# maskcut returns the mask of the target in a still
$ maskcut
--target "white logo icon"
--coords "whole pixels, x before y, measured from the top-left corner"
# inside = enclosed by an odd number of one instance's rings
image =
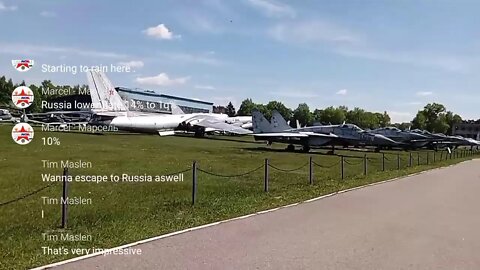
[[[21,145],[25,145],[29,143],[33,140],[34,135],[34,131],[32,127],[29,124],[25,123],[18,123],[20,124],[16,124],[12,130],[12,138],[16,143]]]
[[[29,88],[25,86],[18,86],[12,93],[12,99],[13,103],[17,108],[22,109],[28,108],[33,102],[34,100],[34,96],[33,91]]]
[[[21,72],[25,72],[29,70],[33,67],[35,61],[27,59],[25,60],[12,60],[12,64],[14,68]]]

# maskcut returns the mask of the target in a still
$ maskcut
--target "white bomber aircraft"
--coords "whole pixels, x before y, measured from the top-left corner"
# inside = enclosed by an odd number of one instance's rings
[[[248,134],[252,132],[246,128],[252,125],[252,116],[246,116],[230,117],[224,114],[204,113],[200,113],[184,114],[182,110],[176,105],[172,103],[172,114],[146,113],[129,111],[126,105],[110,81],[103,72],[89,71],[87,74],[92,102],[92,110],[95,114],[93,118],[93,124],[107,124],[122,130],[137,132],[158,133],[160,136],[173,135],[178,131],[195,132],[195,135],[202,136],[207,132],[219,131],[236,134]]]

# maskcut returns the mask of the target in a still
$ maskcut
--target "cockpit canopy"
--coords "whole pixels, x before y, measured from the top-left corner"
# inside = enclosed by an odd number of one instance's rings
[[[340,127],[347,129],[347,128],[358,132],[364,131],[356,125],[352,124],[344,124]]]

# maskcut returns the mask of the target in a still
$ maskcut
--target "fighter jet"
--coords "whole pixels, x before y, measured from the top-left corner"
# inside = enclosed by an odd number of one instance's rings
[[[430,143],[429,137],[423,134],[418,133],[409,131],[403,131],[395,127],[383,127],[385,128],[380,128],[369,131],[375,134],[379,134],[391,139],[402,144],[401,147],[415,149],[423,147]]]
[[[333,150],[335,146],[374,146],[379,150],[383,147],[393,146],[398,145],[398,143],[382,135],[367,132],[355,125],[351,124],[316,126],[297,128],[291,128],[278,111],[272,111],[271,123],[258,111],[252,112],[254,135],[255,140],[261,140],[265,141],[269,144],[276,142],[289,143],[287,150],[294,150],[294,145],[301,145],[304,152],[308,152],[311,147],[332,146]]]

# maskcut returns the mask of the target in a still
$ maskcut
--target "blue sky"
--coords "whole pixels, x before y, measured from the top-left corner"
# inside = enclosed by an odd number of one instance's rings
[[[110,73],[109,77],[115,85],[152,89],[159,92],[211,101],[222,105],[231,100],[237,107],[245,97],[263,103],[278,99],[293,108],[305,101],[311,109],[342,105],[389,112],[394,122],[411,120],[417,111],[429,102],[438,102],[467,119],[480,119],[480,77],[477,72],[480,67],[480,2],[463,0],[342,1],[228,0],[196,0],[132,1],[12,0],[0,0],[0,20],[3,34],[0,43],[0,59],[4,64],[1,73],[18,81],[23,79],[28,83],[37,83],[46,78],[60,84],[86,84],[85,74],[54,73],[46,74],[41,72],[39,65],[46,63],[52,65],[103,65],[116,64],[129,65],[136,71],[131,73]],[[27,73],[20,73],[11,68],[11,59],[31,58],[37,62],[35,68]]]

